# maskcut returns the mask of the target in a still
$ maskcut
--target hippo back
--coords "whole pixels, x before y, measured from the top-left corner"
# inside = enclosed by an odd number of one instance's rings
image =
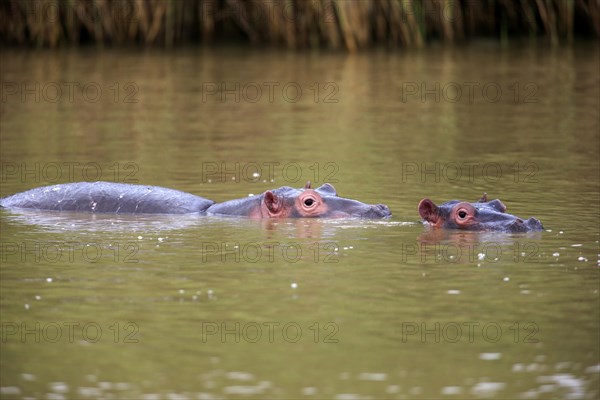
[[[215,202],[198,196],[176,190],[153,186],[105,182],[81,182],[77,183],[62,184],[37,188],[0,199],[0,206],[7,208],[17,208],[105,213],[130,213],[173,214],[202,213]]]

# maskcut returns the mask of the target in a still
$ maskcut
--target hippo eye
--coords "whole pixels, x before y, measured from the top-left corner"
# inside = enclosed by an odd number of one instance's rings
[[[315,203],[314,199],[310,198],[308,198],[304,200],[304,204],[306,207],[310,207]]]
[[[471,225],[476,222],[477,214],[477,210],[469,203],[458,203],[452,211],[452,217],[453,221],[461,227],[467,227]]]

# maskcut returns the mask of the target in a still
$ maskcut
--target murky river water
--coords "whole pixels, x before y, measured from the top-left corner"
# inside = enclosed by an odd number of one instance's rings
[[[304,220],[260,221],[214,217],[120,216],[0,211],[2,253],[0,274],[2,335],[0,364],[1,398],[339,398],[598,398],[600,378],[599,323],[599,99],[598,52],[594,44],[565,48],[497,47],[483,42],[466,48],[370,53],[354,55],[232,49],[161,52],[78,51],[2,53],[1,196],[46,184],[96,179],[167,186],[219,201],[259,193],[277,186],[333,182],[341,196],[388,205],[394,216],[388,220]],[[476,201],[484,192],[503,201],[516,216],[540,218],[547,230],[533,234],[430,233],[419,221],[416,205],[425,196],[438,203],[453,199]]]

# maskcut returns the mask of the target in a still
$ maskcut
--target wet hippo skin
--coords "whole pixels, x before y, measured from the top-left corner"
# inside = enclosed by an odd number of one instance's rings
[[[310,181],[304,188],[298,189],[283,187],[267,191],[259,195],[219,203],[191,194],[171,189],[154,186],[104,182],[80,182],[42,187],[33,189],[0,199],[0,206],[6,208],[17,208],[62,211],[71,211],[101,213],[134,214],[200,214],[232,216],[244,216],[256,218],[338,218],[347,217],[378,218],[389,217],[391,213],[388,207],[381,204],[371,205],[355,200],[339,197],[334,187],[327,183],[315,189],[311,188]]]
[[[175,214],[202,213],[214,202],[195,195],[171,189],[154,186],[104,182],[81,182],[77,183],[61,184],[37,188],[0,199],[0,206],[7,208],[19,208],[64,211],[92,212],[99,213],[128,213],[141,214],[146,213]]]
[[[389,208],[383,204],[371,205],[355,200],[339,197],[334,187],[327,183],[315,189],[311,189],[310,181],[303,189],[297,189],[285,186],[274,190],[268,191],[258,196],[249,197],[215,204],[208,208],[207,213],[214,215],[238,215],[259,218],[313,218],[317,217],[328,218],[358,217],[363,218],[382,218],[392,216]]]
[[[484,193],[483,197],[477,202],[472,203],[455,200],[449,201],[438,206],[430,200],[426,198],[421,200],[418,206],[418,211],[424,222],[433,227],[437,228],[470,230],[473,231],[492,231],[519,232],[540,231],[544,229],[540,221],[535,218],[531,218],[524,220],[506,212],[506,207],[499,199],[488,201],[487,194]]]

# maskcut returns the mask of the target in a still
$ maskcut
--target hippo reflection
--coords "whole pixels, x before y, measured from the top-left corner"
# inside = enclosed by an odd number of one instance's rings
[[[64,211],[92,212],[97,213],[166,214],[192,214],[243,216],[257,218],[341,218],[345,217],[378,218],[390,217],[391,213],[388,207],[382,204],[370,205],[356,200],[339,197],[334,187],[327,183],[315,189],[311,188],[310,181],[302,189],[296,189],[286,186],[265,192],[259,195],[219,203],[185,192],[154,186],[104,182],[79,182],[37,188],[0,199],[0,207]]]
[[[453,200],[437,206],[430,200],[426,198],[421,200],[418,206],[418,210],[420,215],[426,223],[436,228],[457,229],[461,229],[475,231],[490,231],[521,232],[540,231],[544,229],[539,219],[531,218],[524,220],[506,212],[506,207],[499,199],[488,201],[487,194],[484,193],[483,197],[478,202],[472,203]]]

